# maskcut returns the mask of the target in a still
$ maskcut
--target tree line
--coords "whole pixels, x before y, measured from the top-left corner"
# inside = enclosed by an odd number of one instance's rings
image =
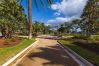
[[[20,33],[26,35],[28,34],[30,39],[31,38],[32,38],[33,33],[37,34],[37,33],[41,31],[41,32],[46,33],[46,30],[49,30],[49,26],[47,26],[43,23],[37,22],[37,21],[33,24],[31,17],[32,19],[32,14],[31,16],[32,12],[32,9],[31,11],[32,5],[31,6],[32,1],[30,0],[26,1],[28,2],[28,20],[24,12],[24,9],[21,4],[22,0],[0,0],[0,32],[2,33],[3,37],[8,38],[10,38],[14,35],[18,33]],[[40,0],[40,2],[41,2],[43,7],[45,7],[43,0]],[[36,7],[38,7],[37,1],[35,0]],[[50,0],[46,1],[49,3],[47,4],[51,4],[51,1]],[[41,29],[42,27],[42,31]]]
[[[26,22],[27,24],[26,20],[27,21],[25,13],[24,15],[24,10],[22,6],[18,4],[16,0],[1,0],[0,3],[0,31],[5,38],[11,38],[14,33],[15,35],[15,32],[22,31],[24,27],[25,29],[26,27]]]
[[[27,0],[28,6],[28,19],[26,16],[24,12],[24,9],[21,4],[22,0],[0,0],[0,31],[5,38],[11,38],[12,36],[13,35],[19,32],[24,33],[22,34],[27,34],[29,35],[29,39],[31,39],[33,34],[37,34],[41,33],[45,34],[47,32],[51,32],[52,30],[51,31],[50,26],[47,26],[42,23],[37,22],[37,20],[33,25],[32,18],[32,2],[35,2],[36,7],[39,8],[38,6],[39,4],[38,5],[38,0]],[[88,0],[87,3],[87,5],[85,7],[81,16],[81,19],[79,20],[75,20],[71,23],[66,23],[65,21],[65,24],[61,25],[60,26],[57,31],[60,33],[63,33],[64,31],[68,33],[72,32],[76,33],[74,32],[77,32],[77,29],[80,28],[83,35],[84,34],[86,36],[90,36],[92,34],[96,32],[96,29],[98,32],[99,26],[99,0]],[[39,2],[43,5],[41,6],[45,9],[46,8],[45,3],[43,0],[39,0]],[[50,5],[51,7],[52,2],[53,4],[52,0],[46,0],[49,7]],[[40,27],[35,27],[38,26]],[[46,31],[47,30],[49,31]]]
[[[63,32],[68,33],[77,33],[77,29],[81,30],[80,31],[80,35],[81,34],[86,37],[89,37],[93,34],[97,34],[95,33],[99,34],[99,33],[96,32],[99,32],[99,0],[88,0],[87,3],[87,5],[86,5],[80,18],[82,19],[76,19],[71,22],[72,23],[65,22],[65,23],[60,25],[60,27],[56,30],[60,33],[65,33]]]

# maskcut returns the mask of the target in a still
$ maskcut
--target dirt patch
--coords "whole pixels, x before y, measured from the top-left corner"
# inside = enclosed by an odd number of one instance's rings
[[[14,38],[8,39],[0,38],[0,48],[3,48],[12,46],[16,45],[20,43],[22,39],[18,38]]]

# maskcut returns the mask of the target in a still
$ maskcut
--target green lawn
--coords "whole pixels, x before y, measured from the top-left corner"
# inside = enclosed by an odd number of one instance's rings
[[[84,58],[95,65],[95,66],[99,66],[99,55],[95,54],[95,53],[81,47],[71,43],[70,41],[66,40],[59,40],[59,42],[65,46],[67,46],[77,53]]]
[[[28,39],[23,39],[21,43],[15,46],[11,47],[4,48],[0,48],[0,65],[5,62],[10,58],[14,56],[22,50],[28,46],[36,40],[34,38],[30,40]]]

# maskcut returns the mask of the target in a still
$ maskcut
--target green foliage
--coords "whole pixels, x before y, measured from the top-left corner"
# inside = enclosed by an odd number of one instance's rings
[[[88,38],[90,39],[88,40],[99,41],[99,35],[93,35]]]
[[[65,26],[64,28],[62,24],[58,30],[59,33],[64,33],[65,31]]]
[[[81,24],[81,28],[84,34],[89,37],[91,34],[95,33],[95,29],[96,25],[95,25],[97,21],[99,18],[99,8],[96,6],[98,6],[97,2],[98,4],[99,0],[88,0],[87,5],[86,4],[84,11],[83,9],[83,13],[81,17],[82,18],[81,22],[80,26]]]
[[[37,21],[36,20],[33,24],[33,34],[37,35],[40,34],[49,34],[51,31],[51,26],[48,25],[48,26],[41,22]]]
[[[75,34],[73,35],[74,37],[72,38],[78,39],[82,39],[87,40],[88,38],[89,37],[79,34]]]
[[[80,25],[80,20],[76,19],[77,20],[73,20],[70,24],[70,22],[65,22],[59,26],[58,25],[57,31],[58,29],[58,32],[66,34],[70,34],[75,33],[76,34],[77,32],[78,34],[77,29],[81,27],[80,26],[79,23]]]
[[[16,0],[3,0],[1,4],[0,5],[0,33],[1,31],[3,35],[5,38],[9,38],[13,35],[11,34],[16,34],[14,33],[20,30],[21,32],[22,28],[26,28],[26,16],[25,16],[23,7],[19,4],[18,4]]]

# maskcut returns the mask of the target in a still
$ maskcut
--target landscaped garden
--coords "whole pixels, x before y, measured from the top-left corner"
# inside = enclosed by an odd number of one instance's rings
[[[27,47],[35,41],[35,39],[34,38],[29,40],[30,39],[22,38],[13,38],[11,39],[0,39],[0,65],[12,58],[14,56],[21,51]]]
[[[58,41],[65,46],[67,46],[77,53],[78,54],[96,66],[99,66],[99,0],[0,0],[0,65],[4,63],[10,59],[24,49],[34,42],[36,37],[43,35],[49,35],[53,37],[49,38],[51,37],[44,38],[51,40],[55,35],[55,39],[62,39]],[[23,38],[20,36],[26,36],[29,38]],[[63,51],[62,49],[61,51]],[[46,10],[43,10],[44,9]],[[39,11],[36,11],[37,10]]]

